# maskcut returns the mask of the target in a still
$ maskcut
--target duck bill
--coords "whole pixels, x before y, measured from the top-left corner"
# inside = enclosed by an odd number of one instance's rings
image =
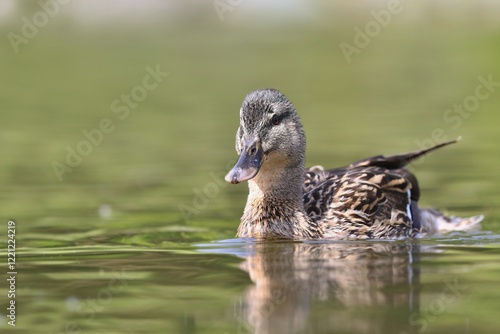
[[[249,141],[245,141],[244,145],[241,150],[241,153],[237,162],[235,166],[229,172],[225,177],[225,180],[230,183],[235,184],[252,179],[257,175],[262,164],[264,155],[259,139],[254,139]]]

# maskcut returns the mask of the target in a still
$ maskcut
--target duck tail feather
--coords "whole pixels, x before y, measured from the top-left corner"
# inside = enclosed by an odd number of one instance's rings
[[[438,210],[429,208],[427,209],[420,209],[420,217],[421,231],[428,234],[443,233],[454,231],[465,231],[478,228],[481,221],[483,220],[484,216],[480,215],[464,218],[452,216],[447,216]]]
[[[441,143],[426,149],[417,151],[385,157],[386,156],[377,156],[366,159],[361,160],[350,165],[350,167],[377,166],[391,169],[395,169],[402,168],[414,160],[427,154],[438,149],[451,144],[456,143],[461,140],[461,136],[453,140]]]

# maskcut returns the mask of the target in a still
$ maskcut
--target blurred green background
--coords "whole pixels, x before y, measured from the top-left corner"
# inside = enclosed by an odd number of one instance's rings
[[[499,5],[489,2],[445,1],[401,2],[398,14],[392,14],[375,35],[347,61],[340,46],[343,42],[356,48],[357,32],[388,10],[386,2],[296,1],[290,2],[243,1],[232,7],[220,7],[219,2],[191,1],[76,1],[45,8],[35,1],[3,1],[0,79],[2,115],[0,178],[2,189],[0,211],[3,217],[18,219],[26,233],[42,231],[51,233],[85,231],[105,226],[116,228],[175,225],[208,228],[216,239],[233,236],[244,203],[247,187],[218,185],[217,194],[187,221],[178,206],[193,207],[197,192],[213,182],[210,172],[222,176],[229,163],[235,161],[234,135],[238,122],[238,110],[245,95],[253,89],[271,87],[279,89],[292,100],[302,117],[308,141],[307,165],[340,166],[369,155],[398,153],[419,148],[420,143],[462,135],[462,143],[439,152],[414,168],[421,180],[424,204],[467,211],[471,207],[496,215],[500,133],[498,129],[500,92],[495,91],[465,118],[460,115],[460,124],[445,119],[446,110],[474,95],[480,76],[500,82]],[[53,169],[54,161],[65,165],[69,147],[75,151],[87,132],[97,128],[104,117],[113,121],[113,131],[103,137],[71,172],[63,172],[61,183]],[[123,120],[112,109],[112,103],[142,84],[148,67],[170,73],[157,87],[151,90]],[[31,39],[22,34],[29,31],[28,20],[37,31]],[[100,206],[110,218],[103,224]],[[441,128],[443,134],[433,139],[434,129]],[[50,18],[44,24],[42,11]]]
[[[246,185],[226,185],[222,180],[230,164],[235,161],[234,142],[240,104],[247,93],[258,88],[277,88],[290,98],[301,115],[307,137],[307,165],[341,166],[367,156],[416,150],[430,143],[462,136],[462,142],[432,155],[411,167],[420,179],[423,205],[444,208],[457,215],[486,214],[483,230],[499,233],[500,137],[500,85],[479,89],[489,97],[473,100],[483,77],[500,84],[500,5],[490,1],[402,1],[392,14],[386,1],[206,1],[199,0],[143,1],[27,1],[3,0],[0,5],[0,144],[0,218],[16,220],[18,247],[29,257],[51,247],[136,246],[158,249],[181,249],[192,243],[233,238],[248,194]],[[85,131],[95,132],[105,119],[109,131],[95,136],[97,144],[83,144]],[[88,153],[73,167],[67,165],[68,151],[80,149]],[[155,84],[150,73],[154,68],[166,73],[154,89],[144,89],[145,85]],[[479,102],[461,115],[453,109],[455,104]],[[348,44],[353,53],[347,58],[342,49]],[[54,166],[69,168],[58,176]],[[3,245],[7,238],[2,230],[0,240]],[[53,270],[64,273],[64,266]],[[228,281],[235,278],[226,271]]]

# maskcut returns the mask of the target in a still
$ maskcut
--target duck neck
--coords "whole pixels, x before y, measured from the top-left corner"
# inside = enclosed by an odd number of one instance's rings
[[[303,169],[295,168],[290,168],[277,171],[270,171],[266,173],[260,173],[253,179],[248,181],[249,190],[249,194],[247,202],[247,207],[257,204],[264,205],[277,210],[284,205],[291,210],[298,211],[303,211],[302,197]]]
[[[249,187],[249,194],[244,212],[237,236],[242,237],[264,238],[269,239],[297,239],[314,237],[311,228],[315,229],[315,225],[304,212],[303,201],[303,188],[304,169],[303,164],[278,168],[264,164],[256,177],[248,181]]]

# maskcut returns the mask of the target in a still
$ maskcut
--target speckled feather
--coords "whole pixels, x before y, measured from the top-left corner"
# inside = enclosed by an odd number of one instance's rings
[[[420,211],[416,204],[420,196],[420,192],[417,179],[414,175],[404,168],[407,164],[423,155],[458,141],[454,140],[419,151],[391,156],[377,156],[361,160],[343,168],[324,170],[322,166],[315,166],[306,170],[303,189],[303,196],[304,208],[307,214],[313,221],[318,222],[322,225],[325,237],[330,238],[343,239],[394,238],[414,236],[422,230],[420,224],[414,216],[420,215]]]
[[[415,188],[405,174],[409,174],[404,170],[389,170],[378,167],[351,167],[324,171],[317,166],[307,171],[304,186],[304,208],[308,216],[314,221],[322,223],[325,237],[338,239],[393,238],[410,236],[415,233],[412,223],[411,214],[408,210],[411,202],[411,190]]]

